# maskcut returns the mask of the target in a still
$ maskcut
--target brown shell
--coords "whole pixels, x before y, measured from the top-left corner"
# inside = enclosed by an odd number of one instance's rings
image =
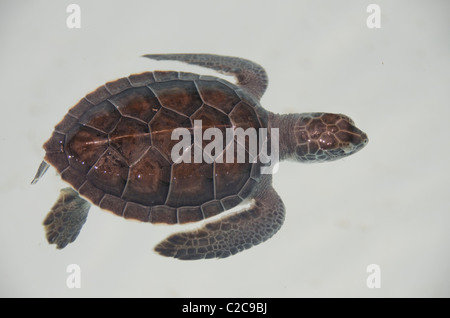
[[[237,205],[250,196],[259,178],[259,169],[255,164],[247,163],[173,163],[171,159],[171,149],[179,140],[171,140],[172,129],[184,127],[192,130],[194,120],[201,118],[204,130],[210,127],[216,127],[224,131],[228,127],[256,128],[267,127],[267,114],[259,105],[257,101],[237,86],[219,78],[179,72],[147,72],[107,83],[85,97],[71,109],[56,127],[50,139],[43,145],[46,152],[45,161],[54,166],[64,179],[83,196],[100,207],[121,216],[147,222],[170,224],[192,222],[216,215]]]

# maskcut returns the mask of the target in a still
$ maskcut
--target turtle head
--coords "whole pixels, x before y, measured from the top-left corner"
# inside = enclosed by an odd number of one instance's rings
[[[298,161],[305,162],[319,162],[336,160],[351,155],[364,147],[368,142],[368,138],[366,134],[357,128],[352,120],[348,117],[342,114],[320,113],[308,113],[306,114],[300,114],[294,125],[294,132],[296,145],[295,148],[295,156]]]

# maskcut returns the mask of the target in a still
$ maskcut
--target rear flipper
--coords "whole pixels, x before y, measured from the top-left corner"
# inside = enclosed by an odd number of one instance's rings
[[[285,215],[285,208],[283,203],[278,195],[271,186],[268,189],[255,198],[255,202],[246,210],[229,215],[211,223],[208,223],[200,229],[187,232],[173,234],[155,247],[155,251],[162,255],[185,260],[191,260],[207,258],[224,258],[242,251],[265,241],[271,237],[279,230],[283,223]]]
[[[61,190],[59,198],[53,206],[51,210],[47,215],[43,223],[46,233],[47,240],[51,244],[56,244],[58,249],[62,249],[68,244],[73,242],[77,237],[87,218],[91,204],[79,196],[77,192],[71,188],[65,188]]]

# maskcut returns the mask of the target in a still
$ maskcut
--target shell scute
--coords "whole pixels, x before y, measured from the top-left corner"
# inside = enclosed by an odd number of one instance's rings
[[[135,118],[140,120],[148,124],[156,114],[161,107],[159,101],[154,94],[149,88],[145,87],[138,87],[125,90],[109,98],[109,101],[117,108],[120,113],[124,116]]]
[[[127,89],[132,87],[130,82],[128,78],[120,78],[120,79],[113,81],[108,82],[104,85],[107,89],[111,95],[115,95],[124,91]]]
[[[44,145],[44,150],[48,153],[60,153],[64,152],[65,136],[65,134],[55,131],[54,131],[51,137]]]
[[[128,219],[132,219],[144,222],[149,222],[150,220],[150,209],[149,207],[138,204],[132,202],[128,202],[125,208],[123,213],[123,217]]]
[[[101,200],[105,194],[105,192],[95,185],[89,181],[87,179],[78,190],[79,194],[82,195],[88,199],[93,203],[97,205],[99,205]]]
[[[154,83],[148,86],[155,94],[158,98],[162,106],[188,117],[192,115],[196,110],[202,106],[203,102],[193,81],[174,80],[166,82],[160,82]]]
[[[241,99],[237,95],[233,89],[227,86],[220,82],[216,81],[210,81],[200,80],[195,82],[198,88],[203,101],[207,104],[212,106],[219,110],[228,114],[232,111],[234,107]]]
[[[256,129],[260,128],[264,126],[260,121],[256,112],[252,107],[243,101],[242,101],[237,104],[229,115],[235,126],[241,128],[245,130],[249,128],[253,128]]]
[[[147,85],[156,81],[154,76],[152,72],[143,72],[145,73],[130,75],[128,78],[129,81],[131,85],[135,87],[139,87]]]
[[[221,203],[225,209],[226,210],[230,209],[242,203],[243,199],[236,195],[232,195],[232,196],[227,197],[220,200]]]
[[[153,206],[150,212],[150,222],[153,223],[178,224],[177,214],[177,210],[178,209],[167,206]]]
[[[228,146],[225,150],[223,154],[224,159],[223,163],[218,164],[217,162],[215,165],[215,191],[216,199],[221,199],[233,195],[237,194],[245,184],[250,177],[251,170],[253,165],[247,161],[242,163],[236,164],[234,161],[230,162],[226,160],[228,152],[234,151],[233,158],[238,158],[237,142],[234,142]],[[234,149],[232,150],[231,149],[232,144]]]
[[[207,218],[217,215],[224,211],[224,209],[221,203],[217,200],[213,200],[203,204],[201,207],[204,217]]]
[[[111,96],[111,94],[105,86],[103,85],[98,88],[85,96],[85,99],[89,101],[91,104],[96,105],[102,102]]]
[[[198,74],[185,72],[179,72],[178,77],[182,80],[196,80],[200,78],[200,76]]]
[[[79,123],[86,126],[96,129],[103,132],[108,133],[116,126],[121,117],[120,113],[113,104],[108,101],[104,101],[88,109],[79,119]]]
[[[174,80],[179,79],[179,72],[173,71],[157,71],[153,72],[153,74],[154,77],[156,82],[162,82]]]
[[[216,128],[220,130],[222,134],[222,149],[226,144],[226,128],[232,127],[232,124],[228,116],[222,112],[208,105],[203,105],[196,113],[191,116],[192,121],[200,120],[202,124],[202,136],[208,128]],[[210,143],[211,141],[203,137],[202,144],[202,149],[205,149],[206,145]]]
[[[60,152],[58,153],[46,153],[44,159],[46,162],[51,164],[59,170],[57,171],[61,171],[65,169],[69,166],[69,162],[67,156],[64,152]]]
[[[195,206],[197,207],[181,207],[177,209],[178,216],[177,216],[179,225],[180,224],[182,224],[199,221],[203,219],[204,219],[203,214],[200,208],[201,207]]]
[[[128,165],[125,159],[115,150],[110,146],[92,167],[87,175],[87,179],[100,189],[104,190],[107,193],[120,197],[126,184],[128,176]]]
[[[123,216],[124,211],[126,203],[124,200],[116,196],[108,194],[105,194],[101,201],[99,205],[102,208],[110,211],[119,216]]]
[[[69,109],[68,114],[69,114],[76,118],[79,118],[88,110],[90,109],[95,105],[93,104],[85,98],[82,98],[76,105]]]
[[[62,121],[55,126],[55,132],[60,132],[58,133],[64,134],[68,133],[71,129],[79,123],[79,122],[78,118],[74,117],[69,112],[63,119]]]
[[[62,179],[67,181],[71,183],[74,188],[74,189],[78,190],[83,184],[86,180],[86,176],[84,174],[80,174],[79,171],[76,170],[72,167],[70,166],[68,167],[62,171],[61,176]]]
[[[129,201],[149,206],[162,205],[165,203],[169,189],[171,177],[171,165],[153,146],[142,157],[137,163],[130,167],[130,170],[128,176],[128,182],[123,194],[122,198]]]
[[[205,163],[186,163],[182,162],[178,164],[172,164],[171,184],[166,204],[170,206],[178,207],[185,206],[198,206],[205,202],[214,199],[214,188],[213,165]]]

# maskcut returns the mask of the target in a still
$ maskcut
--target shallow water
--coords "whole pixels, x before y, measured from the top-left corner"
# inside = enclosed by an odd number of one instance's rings
[[[73,30],[66,27],[66,6],[56,1],[25,3],[4,0],[1,5],[1,38],[0,81],[2,89],[1,162],[4,169],[0,185],[2,208],[0,227],[0,296],[59,297],[101,296],[172,297],[314,297],[318,296],[405,297],[450,296],[449,224],[450,218],[448,152],[449,124],[449,29],[447,1],[397,1],[377,1],[381,8],[381,29],[368,29],[366,7],[353,1],[330,1],[319,4],[309,1],[263,3],[256,1],[239,2],[239,10],[229,1],[211,6],[208,1],[182,2],[175,6],[159,2],[137,1],[133,8],[124,3],[77,1],[81,8],[81,29]],[[270,82],[261,104],[270,111],[280,113],[322,111],[347,114],[368,134],[370,142],[361,152],[340,161],[315,165],[282,163],[273,183],[287,207],[286,223],[274,237],[265,243],[227,259],[186,262],[160,257],[151,249],[169,234],[186,228],[179,226],[157,226],[125,220],[93,207],[87,222],[75,243],[60,251],[46,243],[42,222],[63,184],[51,169],[37,185],[29,185],[43,156],[42,144],[50,135],[53,127],[79,99],[105,82],[134,73],[158,69],[172,69],[217,75],[212,71],[171,62],[158,62],[138,57],[143,54],[163,52],[204,52],[238,56],[254,60],[266,68]],[[367,288],[367,266],[376,263],[381,271],[381,288]],[[81,272],[81,288],[67,288],[70,264],[77,264]]]

